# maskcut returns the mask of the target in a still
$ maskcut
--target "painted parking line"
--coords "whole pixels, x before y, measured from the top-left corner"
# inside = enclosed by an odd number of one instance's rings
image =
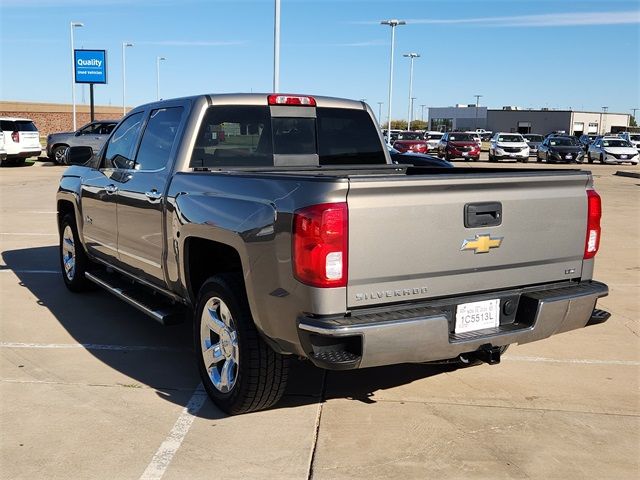
[[[191,427],[196,415],[197,415],[208,397],[201,383],[195,390],[188,403],[181,413],[171,430],[154,455],[152,459],[141,476],[139,480],[158,480],[162,478]]]
[[[96,350],[119,351],[153,351],[176,352],[190,352],[190,349],[177,347],[150,345],[118,345],[104,344],[82,343],[71,343],[67,344],[57,343],[33,343],[11,342],[0,342],[0,348],[15,349],[77,349]]]
[[[9,272],[17,274],[59,274],[62,272],[59,270],[48,270],[26,269],[13,269],[6,267],[0,266],[0,272]]]
[[[636,366],[640,366],[640,361],[610,360],[586,359],[557,359],[544,357],[528,356],[514,356],[508,355],[503,357],[505,360],[509,360],[527,362],[553,363],[570,364],[601,365],[613,365]]]

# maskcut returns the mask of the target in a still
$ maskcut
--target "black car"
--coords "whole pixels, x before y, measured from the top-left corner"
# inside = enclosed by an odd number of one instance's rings
[[[544,159],[547,163],[565,162],[569,163],[578,162],[582,162],[584,155],[584,150],[582,146],[576,138],[572,136],[564,136],[555,135],[546,137],[539,147],[536,155],[538,163]]]
[[[453,168],[454,165],[448,161],[434,156],[417,153],[403,153],[391,147],[389,149],[389,153],[393,162],[399,164],[408,164],[416,166],[424,166],[442,168]]]

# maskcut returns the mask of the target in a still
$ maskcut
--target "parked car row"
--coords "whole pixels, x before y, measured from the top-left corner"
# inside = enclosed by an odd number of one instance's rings
[[[119,120],[103,120],[92,122],[82,127],[76,131],[55,133],[48,135],[46,151],[48,158],[56,163],[63,163],[65,150],[71,146],[90,146],[96,154],[102,147],[111,132],[117,124]]]

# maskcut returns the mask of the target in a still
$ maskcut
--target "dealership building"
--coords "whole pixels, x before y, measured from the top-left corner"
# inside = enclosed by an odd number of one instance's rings
[[[601,134],[626,130],[629,126],[630,114],[620,113],[573,111],[575,110],[531,109],[524,110],[513,106],[508,106],[501,109],[490,109],[480,106],[460,104],[452,107],[429,107],[429,129],[437,131],[473,130],[480,128],[496,132],[510,132],[547,134],[556,131],[563,131],[569,134],[578,136],[584,134]]]
[[[488,129],[494,132],[509,132],[546,134],[556,131],[563,131],[571,135],[579,136],[583,134],[600,134],[623,131],[628,128],[630,121],[630,114],[618,113],[590,112],[567,110],[551,110],[547,109],[535,110],[516,110],[503,109],[499,110],[488,110],[486,122]]]

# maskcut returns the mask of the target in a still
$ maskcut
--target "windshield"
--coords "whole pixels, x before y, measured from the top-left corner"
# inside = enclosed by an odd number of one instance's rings
[[[520,143],[524,141],[521,135],[500,135],[498,138],[498,142],[520,142]]]
[[[631,146],[627,141],[623,140],[618,140],[614,139],[612,140],[603,140],[602,143],[604,147],[627,147]]]
[[[398,136],[398,140],[418,140],[423,138],[423,134],[419,132],[405,131],[407,132],[401,132]]]
[[[576,146],[577,144],[576,140],[574,138],[570,137],[556,137],[549,140],[549,144],[552,146]]]
[[[524,135],[524,138],[532,142],[542,142],[543,140],[543,136],[539,135],[534,135],[530,134],[528,135]]]
[[[471,134],[459,133],[461,134],[458,133],[454,134],[450,134],[449,136],[449,140],[452,141],[461,141],[470,142],[475,141],[472,135]]]

